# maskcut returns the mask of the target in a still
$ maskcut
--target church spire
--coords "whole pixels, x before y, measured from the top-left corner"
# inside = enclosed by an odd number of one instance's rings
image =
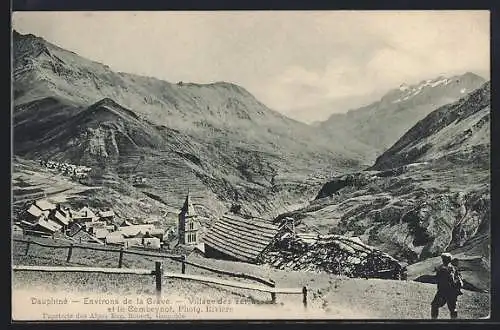
[[[192,206],[189,190],[186,196],[184,204],[181,210],[181,213],[183,213],[186,215],[192,216],[195,215],[195,211],[193,205]]]

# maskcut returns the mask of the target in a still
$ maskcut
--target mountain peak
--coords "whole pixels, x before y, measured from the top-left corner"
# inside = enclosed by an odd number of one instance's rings
[[[409,89],[409,88],[408,84],[404,83],[400,85],[399,90],[401,91],[405,91]]]
[[[383,170],[400,166],[423,160],[436,159],[461,151],[465,154],[465,150],[473,150],[471,146],[479,145],[483,146],[489,143],[488,131],[490,95],[490,85],[488,81],[480,87],[464,97],[453,103],[445,105],[431,112],[410,129],[390,148],[377,159],[372,169]]]
[[[320,125],[324,129],[339,132],[346,132],[356,131],[355,135],[359,142],[369,146],[379,154],[391,146],[409,129],[417,122],[439,107],[459,100],[483,85],[487,81],[471,71],[458,76],[447,76],[441,75],[431,79],[427,79],[413,84],[403,83],[397,88],[391,90],[378,101],[351,111],[345,114],[332,115],[329,119]],[[388,131],[387,127],[392,127]]]
[[[440,88],[453,89],[457,84],[461,85],[460,92],[462,94],[470,92],[476,88],[477,88],[487,80],[474,73],[470,72],[466,72],[465,74],[454,76],[448,76],[440,75],[436,78],[423,80],[416,84],[410,84],[404,83],[400,85],[400,87],[389,92],[382,98],[382,101],[387,101],[391,103],[398,103],[407,101],[411,101],[416,97],[422,96],[427,89],[428,92],[435,88],[442,89]]]
[[[44,41],[45,43],[45,39],[42,38],[30,33],[24,34],[21,33],[14,29],[13,32],[13,36],[14,38],[18,38],[31,39],[39,41]]]
[[[482,81],[486,81],[485,78],[484,78],[477,74],[469,71],[460,76],[461,79],[473,80]]]

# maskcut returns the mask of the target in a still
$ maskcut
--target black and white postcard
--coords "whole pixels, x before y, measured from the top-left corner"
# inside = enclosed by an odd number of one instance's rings
[[[22,12],[12,14],[12,320],[51,321],[262,319],[486,319],[490,317],[490,15],[488,11],[174,11]]]

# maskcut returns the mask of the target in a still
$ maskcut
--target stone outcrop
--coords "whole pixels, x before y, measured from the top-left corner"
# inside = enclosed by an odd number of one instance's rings
[[[293,235],[289,233],[282,236],[264,256],[265,262],[275,268],[286,270],[296,270],[316,272],[320,271],[352,277],[375,278],[406,279],[406,264],[399,261],[388,254],[362,243],[360,239],[338,235],[326,235],[304,234]]]

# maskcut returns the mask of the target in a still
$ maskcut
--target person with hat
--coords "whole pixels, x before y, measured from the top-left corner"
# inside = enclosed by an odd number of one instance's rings
[[[455,281],[454,277],[455,273],[455,267],[451,264],[452,258],[451,253],[443,253],[441,256],[442,264],[436,268],[437,291],[431,304],[431,319],[437,319],[439,312],[439,308],[442,307],[446,304],[450,312],[450,318],[455,319],[459,316],[456,308],[457,296],[457,291],[455,285]]]

